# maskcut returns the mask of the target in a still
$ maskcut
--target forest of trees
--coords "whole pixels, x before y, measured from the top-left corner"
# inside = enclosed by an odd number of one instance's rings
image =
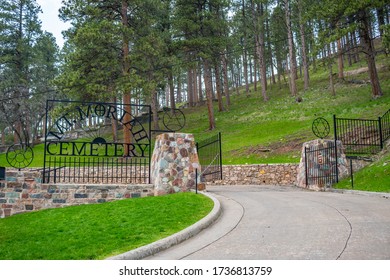
[[[31,143],[41,135],[47,99],[59,99],[128,103],[126,110],[131,110],[131,104],[151,104],[154,117],[161,107],[196,106],[206,103],[210,131],[216,128],[213,105],[213,101],[218,102],[218,111],[228,110],[231,103],[230,95],[237,92],[239,87],[243,87],[245,94],[250,95],[249,84],[253,85],[255,91],[261,91],[259,97],[266,103],[271,97],[266,89],[271,83],[280,86],[287,84],[291,94],[297,101],[301,100],[296,81],[303,78],[304,90],[310,87],[309,67],[313,69],[325,64],[329,72],[329,80],[333,94],[333,71],[337,72],[338,78],[343,79],[345,63],[351,64],[359,60],[365,60],[368,66],[373,98],[383,96],[374,57],[381,52],[389,52],[390,22],[390,6],[386,0],[164,0],[106,0],[102,1],[82,0],[63,0],[59,15],[62,20],[70,23],[72,27],[64,32],[66,42],[61,51],[51,34],[43,31],[38,16],[41,11],[35,0],[0,0],[0,128],[3,146],[6,142],[5,135],[12,135],[12,141],[20,143]],[[374,48],[374,40],[382,40],[381,49]],[[130,135],[124,135],[125,139],[129,140]],[[155,129],[159,125],[155,119]]]

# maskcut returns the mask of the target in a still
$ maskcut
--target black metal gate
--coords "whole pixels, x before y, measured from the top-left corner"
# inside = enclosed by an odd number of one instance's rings
[[[46,108],[45,143],[43,181],[47,183],[57,182],[68,183],[150,183],[151,133],[151,106],[141,105],[112,103],[48,100]],[[132,113],[136,108],[138,113],[146,113],[149,118],[149,122],[142,122]],[[126,141],[124,135],[127,134]]]
[[[328,147],[319,148],[315,149],[305,147],[305,164],[306,186],[311,186],[315,185],[319,187],[329,187],[333,184],[338,182],[337,152],[334,142],[328,142]]]
[[[221,133],[214,136],[197,143],[197,149],[200,165],[201,163],[201,169],[200,173],[202,182],[218,180],[222,180],[222,158],[221,137]]]

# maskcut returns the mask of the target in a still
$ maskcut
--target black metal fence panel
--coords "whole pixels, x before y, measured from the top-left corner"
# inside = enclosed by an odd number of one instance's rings
[[[319,187],[326,187],[338,182],[337,152],[334,144],[331,144],[327,147],[314,149],[305,147],[305,158],[306,186],[311,186],[315,185]]]
[[[151,106],[128,104],[93,102],[84,102],[49,100],[47,104],[47,112],[44,159],[43,181],[47,183],[150,183],[151,134],[150,127],[150,116],[147,123],[140,123],[133,111],[146,113],[151,116]],[[125,139],[124,132],[126,132],[130,141]],[[116,133],[113,132],[115,127]]]
[[[202,181],[222,180],[222,160],[221,137],[221,133],[214,136],[202,141],[197,143],[197,150],[200,164],[202,170],[200,171],[202,176]]]
[[[336,140],[341,140],[345,148],[345,152],[347,155],[362,154],[373,154],[377,153],[382,149],[383,145],[380,125],[380,121],[376,120],[358,119],[352,119],[338,118],[334,117],[335,132],[335,136]]]

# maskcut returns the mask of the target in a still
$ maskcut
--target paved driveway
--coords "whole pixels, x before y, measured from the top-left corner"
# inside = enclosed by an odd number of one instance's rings
[[[372,259],[390,259],[390,199],[377,195],[306,191],[298,188],[269,186],[209,186],[207,191],[220,200],[222,213],[219,219],[212,225],[194,237],[182,243],[146,259],[191,259],[206,260],[237,259],[244,260],[256,259],[291,260],[296,259],[301,260]]]

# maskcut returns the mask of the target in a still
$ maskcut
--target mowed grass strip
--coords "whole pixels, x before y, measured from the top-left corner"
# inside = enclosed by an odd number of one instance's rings
[[[178,193],[165,196],[122,200],[109,203],[74,206],[57,209],[50,209],[17,215],[0,220],[0,259],[27,260],[75,260],[102,259],[146,245],[171,235],[193,224],[207,215],[213,207],[213,203],[211,199],[201,194],[187,193]]]
[[[379,160],[354,173],[353,176],[353,189],[356,190],[378,192],[390,192],[390,153],[387,153]],[[343,189],[352,189],[352,182],[351,177],[347,177],[335,185],[334,188]]]

